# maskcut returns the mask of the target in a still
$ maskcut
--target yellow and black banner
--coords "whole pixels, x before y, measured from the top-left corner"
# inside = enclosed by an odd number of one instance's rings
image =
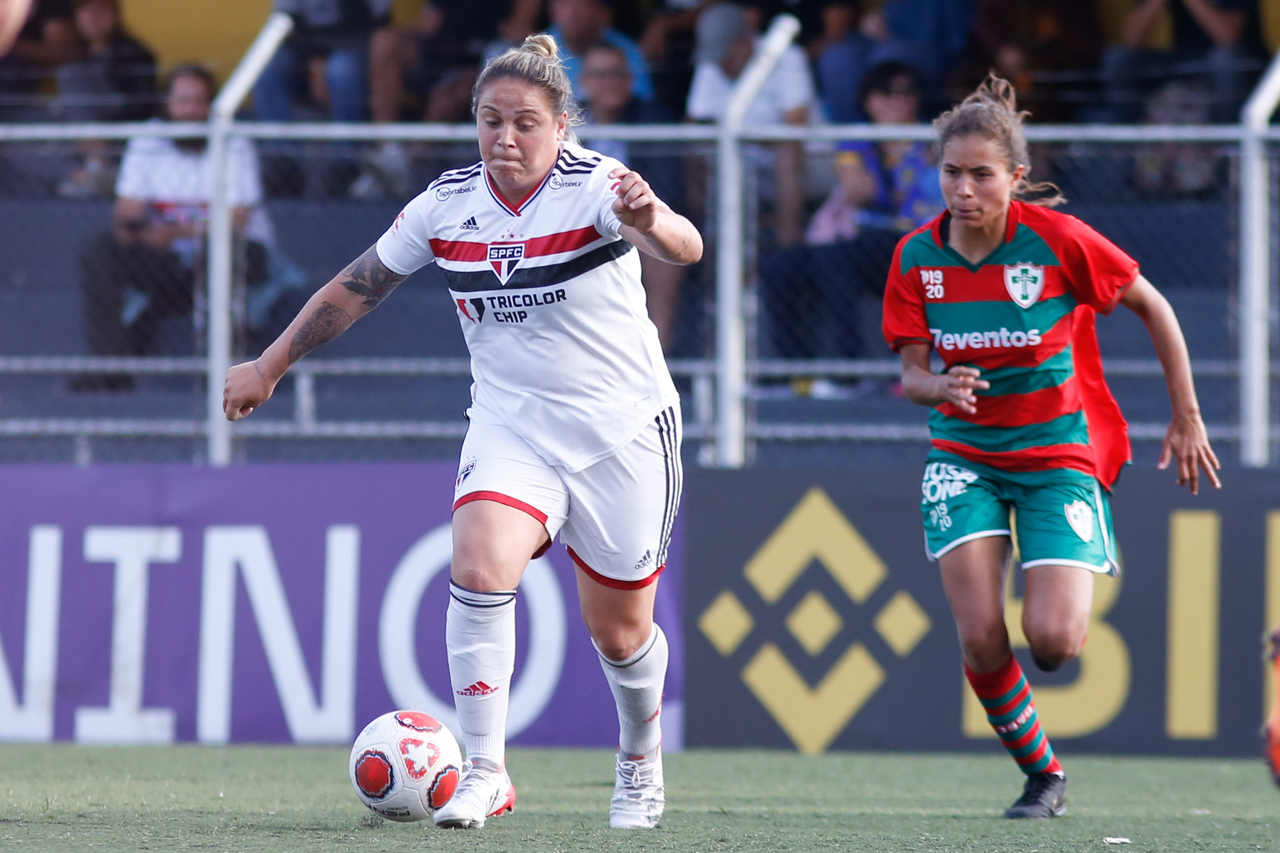
[[[771,746],[815,753],[830,749],[963,749],[994,738],[963,677],[955,631],[934,564],[924,557],[918,470],[886,469],[700,471],[688,479],[686,494],[686,743],[690,746]],[[1275,690],[1260,653],[1264,631],[1280,622],[1280,480],[1264,472],[1231,471],[1223,491],[1203,490],[1196,498],[1175,486],[1172,473],[1128,469],[1113,494],[1114,519],[1123,572],[1119,578],[1097,577],[1087,642],[1080,658],[1055,673],[1041,673],[1029,660],[1021,627],[1021,573],[1010,572],[1005,610],[1010,634],[1034,692],[1041,720],[1053,741],[1079,751],[1227,755],[1257,754],[1258,728]]]

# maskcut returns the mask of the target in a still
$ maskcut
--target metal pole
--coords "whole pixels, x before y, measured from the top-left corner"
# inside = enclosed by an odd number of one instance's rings
[[[231,428],[222,411],[223,378],[230,364],[231,353],[232,213],[229,199],[228,164],[228,145],[233,114],[293,26],[292,19],[283,13],[272,13],[212,104],[209,132],[209,149],[213,183],[209,209],[207,263],[207,337],[208,372],[207,376],[208,460],[214,466],[225,466],[231,462]]]
[[[1262,136],[1280,97],[1280,59],[1279,55],[1271,64],[1244,106],[1241,117],[1243,135],[1241,143],[1241,246],[1239,322],[1240,326],[1240,403],[1241,461],[1247,467],[1262,467],[1269,463],[1270,381],[1269,313],[1270,309],[1270,171]]]
[[[721,122],[717,144],[718,218],[717,281],[717,359],[719,371],[717,403],[716,460],[721,467],[741,467],[745,461],[746,440],[745,417],[745,334],[742,301],[743,276],[742,165],[739,138],[746,112],[784,51],[799,32],[800,22],[792,15],[782,14],[775,18],[735,85]]]

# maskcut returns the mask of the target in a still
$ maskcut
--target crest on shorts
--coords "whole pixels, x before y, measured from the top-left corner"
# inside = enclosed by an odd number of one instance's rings
[[[1019,263],[1004,266],[1004,282],[1011,299],[1021,307],[1025,309],[1037,302],[1043,290],[1045,277],[1044,266],[1026,263]]]
[[[506,285],[510,277],[525,255],[525,242],[509,242],[507,243],[490,243],[488,247],[488,261],[494,270],[502,285]]]
[[[1081,540],[1087,543],[1091,541],[1094,532],[1093,511],[1084,501],[1076,500],[1069,504],[1064,504],[1064,513],[1067,521],[1072,529]]]

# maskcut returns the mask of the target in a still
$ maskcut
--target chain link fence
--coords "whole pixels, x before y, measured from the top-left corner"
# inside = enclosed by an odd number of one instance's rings
[[[166,223],[193,226],[184,238],[166,243],[120,213],[116,192],[125,137],[95,143],[104,171],[96,183],[71,189],[66,179],[84,167],[84,139],[0,140],[0,324],[0,461],[201,461],[207,453],[204,268],[199,204],[152,212]],[[754,464],[847,461],[863,454],[921,456],[926,443],[925,412],[900,398],[896,365],[879,336],[880,294],[896,238],[940,210],[940,199],[923,189],[937,181],[925,127],[898,141],[846,127],[803,143],[802,220],[786,222],[776,169],[779,141],[745,142],[744,307],[748,359],[747,432]],[[1090,141],[1061,137],[1035,143],[1033,177],[1057,182],[1070,200],[1064,209],[1088,222],[1132,255],[1178,310],[1191,349],[1205,416],[1225,458],[1236,456],[1224,439],[1238,438],[1239,147],[1227,131],[1220,140]],[[294,368],[271,403],[233,431],[236,460],[355,460],[453,458],[463,429],[469,382],[464,344],[443,281],[430,266],[407,281],[382,308]],[[252,222],[239,223],[233,261],[233,350],[236,360],[256,355],[286,324],[310,293],[376,240],[406,201],[440,172],[478,159],[466,127],[452,139],[398,138],[389,130],[360,139],[284,137],[238,124],[241,141],[254,147],[263,200]],[[638,129],[579,129],[583,142],[632,163],[676,209],[688,213],[708,241],[704,262],[691,268],[646,267],[650,306],[684,397],[690,447],[706,449],[715,432],[715,245],[726,226],[715,218],[715,143]],[[1167,396],[1146,330],[1122,309],[1098,324],[1112,387],[1133,424],[1140,455],[1153,457],[1168,417]],[[866,162],[891,151],[916,159],[913,196],[893,209],[841,208],[837,192],[850,161]],[[1273,201],[1280,143],[1268,146]]]

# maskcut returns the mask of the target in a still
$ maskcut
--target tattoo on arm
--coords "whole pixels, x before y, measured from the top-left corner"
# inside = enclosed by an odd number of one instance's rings
[[[354,322],[354,318],[338,307],[328,302],[322,302],[310,315],[291,341],[289,349],[289,363],[292,364],[320,346],[336,338]]]
[[[363,297],[365,305],[372,310],[380,304],[406,277],[388,270],[379,259],[375,247],[371,246],[358,258],[351,263],[339,276],[340,283],[352,292]]]

